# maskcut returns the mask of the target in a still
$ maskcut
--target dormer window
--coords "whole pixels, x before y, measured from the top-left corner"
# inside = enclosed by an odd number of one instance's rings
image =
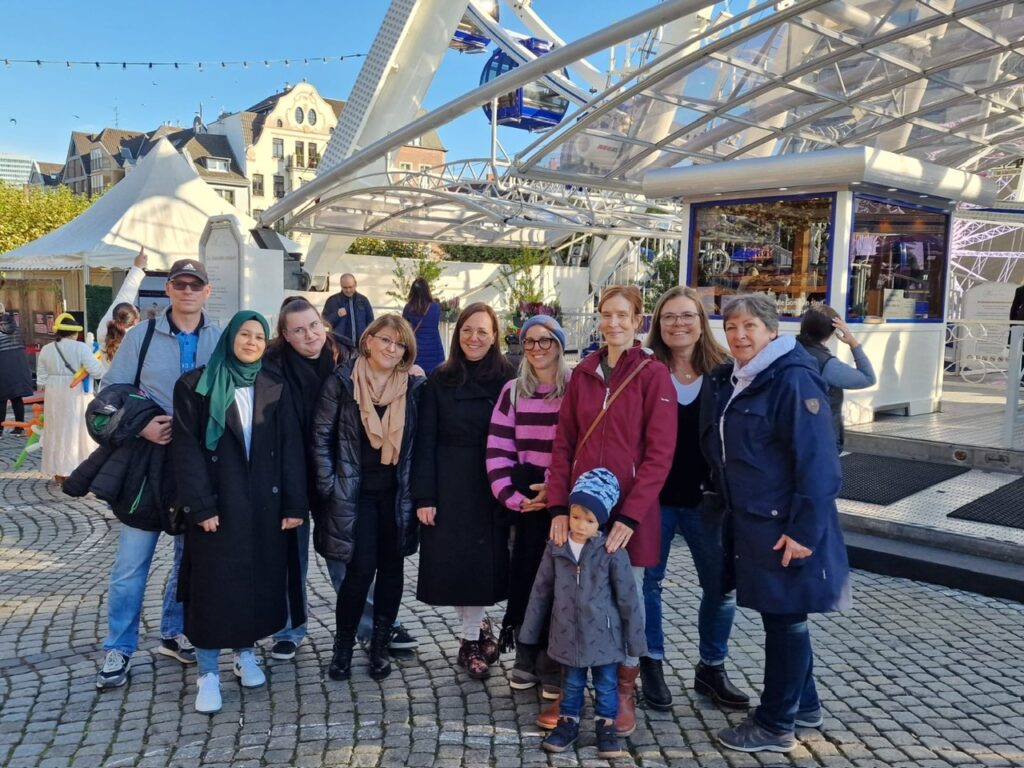
[[[227,158],[209,157],[205,157],[205,165],[208,170],[216,172],[228,173],[230,170],[230,162]]]

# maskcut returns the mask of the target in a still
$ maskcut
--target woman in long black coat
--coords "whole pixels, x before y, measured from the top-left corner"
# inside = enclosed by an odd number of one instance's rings
[[[33,395],[33,386],[24,343],[21,332],[12,314],[6,312],[0,303],[0,421],[5,421],[7,417],[7,401],[12,401],[14,421],[25,422],[25,409],[23,398]],[[13,434],[23,434],[23,429],[19,427],[13,429]],[[0,427],[1,435],[4,427]]]
[[[184,605],[185,631],[196,647],[199,673],[196,711],[211,713],[221,709],[218,662],[220,648],[235,648],[234,673],[245,687],[261,686],[266,680],[253,651],[254,643],[284,626],[290,601],[293,626],[304,622],[301,594],[286,601],[289,568],[298,576],[297,548],[286,532],[304,523],[308,509],[303,448],[286,383],[261,367],[268,329],[266,320],[254,311],[237,312],[220,339],[207,366],[187,373],[175,385],[171,448],[178,490],[178,502],[186,522],[184,551],[177,592]]]
[[[485,466],[486,445],[491,415],[502,387],[515,374],[498,348],[498,321],[493,309],[483,303],[474,303],[462,310],[453,335],[449,359],[429,376],[420,409],[420,423],[416,440],[412,488],[421,527],[421,540],[417,597],[426,604],[454,606],[459,620],[461,645],[457,661],[475,678],[486,677],[499,652],[488,625],[482,632],[485,608],[507,598],[509,573],[508,524],[505,513],[492,494]]]

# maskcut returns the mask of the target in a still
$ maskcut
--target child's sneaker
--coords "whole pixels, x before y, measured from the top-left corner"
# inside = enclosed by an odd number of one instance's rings
[[[560,717],[556,726],[542,742],[542,748],[548,752],[559,753],[566,751],[579,739],[579,721],[570,717]]]
[[[595,723],[597,754],[598,758],[615,758],[622,757],[624,753],[621,749],[621,745],[615,729],[614,720],[597,719]]]

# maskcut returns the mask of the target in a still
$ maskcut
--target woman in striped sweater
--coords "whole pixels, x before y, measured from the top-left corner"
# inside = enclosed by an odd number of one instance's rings
[[[518,377],[507,383],[501,392],[492,415],[487,445],[486,466],[492,491],[497,499],[514,513],[514,540],[510,566],[509,598],[499,641],[503,649],[516,648],[516,661],[508,680],[513,689],[528,689],[540,682],[545,698],[557,698],[560,692],[560,667],[548,659],[543,646],[516,645],[516,637],[523,621],[528,600],[548,536],[550,521],[546,503],[545,474],[549,465],[560,405],[569,377],[569,370],[564,359],[565,333],[553,317],[537,315],[525,321],[519,334],[524,353]]]

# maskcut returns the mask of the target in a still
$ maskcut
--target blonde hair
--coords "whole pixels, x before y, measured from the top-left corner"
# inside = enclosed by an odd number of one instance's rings
[[[533,367],[524,351],[519,367],[516,388],[518,395],[529,398],[535,395],[540,382]],[[570,370],[565,358],[564,350],[556,337],[552,341],[554,346],[558,348],[558,355],[555,376],[555,385],[553,391],[547,394],[544,399],[551,400],[563,397],[569,380]],[[551,326],[543,320],[537,324],[552,331]]]
[[[379,331],[386,329],[394,330],[398,337],[396,341],[405,345],[405,351],[397,367],[398,371],[408,371],[415,361],[417,353],[415,336],[412,328],[406,320],[399,315],[391,313],[380,316],[371,322],[360,337],[358,348],[362,356],[369,358],[368,340],[370,336],[376,336]]]

